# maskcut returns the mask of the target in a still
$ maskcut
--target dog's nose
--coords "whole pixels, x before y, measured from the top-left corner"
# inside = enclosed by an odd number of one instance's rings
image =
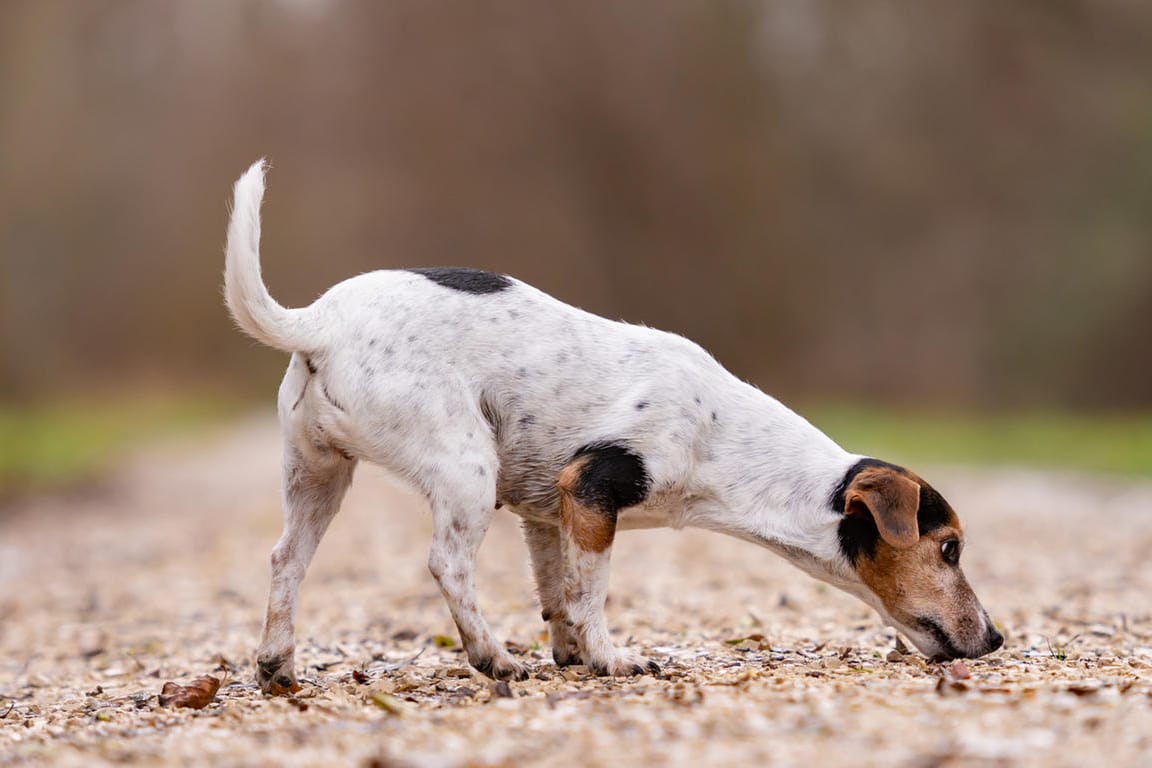
[[[1004,642],[1004,637],[994,626],[990,626],[987,641],[987,648],[985,653],[989,653],[996,650],[1002,646]]]

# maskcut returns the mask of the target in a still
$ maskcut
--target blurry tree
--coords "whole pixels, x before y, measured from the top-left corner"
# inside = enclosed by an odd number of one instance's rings
[[[687,333],[737,372],[789,398],[873,398],[935,404],[1150,406],[1152,398],[1152,5],[1138,0],[1063,0],[843,3],[827,0],[577,2],[366,0],[8,0],[0,5],[0,397],[19,398],[138,379],[267,387],[283,356],[256,349],[232,330],[220,303],[219,274],[229,184],[261,154],[273,159],[264,241],[266,277],[280,299],[300,305],[343,276],[375,268],[425,264],[470,264],[510,272],[589,310]]]

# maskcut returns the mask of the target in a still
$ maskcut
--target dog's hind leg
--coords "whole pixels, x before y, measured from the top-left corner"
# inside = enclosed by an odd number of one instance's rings
[[[564,564],[560,529],[555,525],[526,519],[523,524],[524,537],[529,549],[542,612],[542,618],[549,623],[550,638],[554,660],[558,667],[583,664],[576,638],[565,621],[564,584]]]
[[[284,526],[282,534],[271,555],[272,576],[267,616],[257,656],[257,675],[261,690],[281,696],[299,689],[294,670],[294,622],[299,588],[309,564],[351,481],[356,462],[333,450],[295,441],[286,434],[283,464],[283,488]]]
[[[558,482],[560,497],[560,539],[564,571],[563,594],[563,618],[575,637],[582,659],[599,675],[632,675],[660,672],[658,664],[634,652],[616,648],[611,641],[604,614],[608,585],[611,548],[615,534],[618,510],[641,501],[647,492],[648,479],[641,459],[624,448],[607,446],[592,449],[577,458],[561,471]]]
[[[433,517],[434,533],[428,561],[429,570],[437,581],[458,629],[471,666],[492,678],[499,680],[524,680],[528,673],[524,666],[515,661],[493,635],[478,606],[475,585],[475,573],[479,548],[490,524],[495,506],[495,479],[498,466],[494,448],[486,459],[477,463],[477,452],[470,454],[469,466],[455,465],[452,471],[442,469],[426,476]]]

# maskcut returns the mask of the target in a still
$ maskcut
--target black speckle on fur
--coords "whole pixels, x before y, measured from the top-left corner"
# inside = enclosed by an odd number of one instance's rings
[[[845,515],[839,525],[838,534],[841,550],[853,564],[862,556],[869,558],[874,557],[880,535],[874,520],[870,515]],[[921,537],[945,524],[949,516],[949,507],[940,494],[926,483],[921,483],[917,522]],[[833,510],[841,514],[845,513],[845,498],[848,487],[859,472],[869,468],[886,468],[901,472],[905,471],[903,467],[875,459],[864,459],[851,466],[829,500]]]
[[[507,289],[513,285],[511,279],[506,276],[478,269],[457,267],[440,267],[436,268],[414,268],[406,270],[418,274],[444,287],[463,292],[480,295],[494,293]]]
[[[327,386],[322,384],[321,388],[323,394],[330,404],[338,410],[343,411],[345,410],[341,404],[331,395],[327,388]]]
[[[635,404],[635,410],[643,410],[648,407],[649,403],[648,401],[640,401]]]
[[[316,374],[318,369],[310,357],[305,357],[304,361],[308,370],[310,374]]]
[[[619,510],[639,504],[647,497],[652,482],[642,458],[626,446],[615,443],[594,443],[579,449],[573,459],[588,458],[580,474],[575,490],[576,497],[584,504],[614,516]]]

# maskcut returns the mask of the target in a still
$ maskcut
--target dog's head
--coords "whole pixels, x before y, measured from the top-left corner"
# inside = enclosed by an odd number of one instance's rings
[[[839,525],[840,547],[866,592],[862,596],[925,655],[934,658],[978,657],[998,649],[1004,641],[969,585],[959,565],[965,539],[959,520],[949,504],[929,485],[905,468],[866,458],[851,467],[832,497],[833,508],[844,515]]]

